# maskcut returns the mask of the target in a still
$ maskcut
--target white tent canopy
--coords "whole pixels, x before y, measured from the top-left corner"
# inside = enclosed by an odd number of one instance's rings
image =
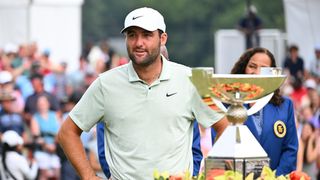
[[[81,7],[84,0],[4,0],[0,0],[0,49],[10,43],[18,45],[24,43],[37,42],[40,52],[48,48],[51,52],[51,58],[57,62],[65,61],[69,63],[69,68],[76,68],[81,50]]]
[[[316,44],[320,44],[320,22],[318,19],[320,16],[320,0],[283,0],[285,12],[286,32],[282,32],[276,29],[266,29],[260,30],[260,35],[261,39],[260,46],[267,48],[275,55],[278,66],[282,66],[286,53],[286,45],[296,44],[299,48],[299,53],[305,62],[305,67],[308,71],[310,62],[314,57],[314,48]],[[215,32],[215,73],[229,73],[233,65],[240,56],[245,50],[245,41],[242,33],[235,29],[223,29]]]
[[[319,21],[320,13],[320,0],[283,0],[285,13],[286,24],[286,28],[288,44],[294,44],[298,45],[299,49],[299,53],[306,63],[306,67],[308,70],[310,61],[314,56],[314,46],[320,43],[320,19]]]

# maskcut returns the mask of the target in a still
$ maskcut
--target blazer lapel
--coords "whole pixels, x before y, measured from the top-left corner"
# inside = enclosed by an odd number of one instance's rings
[[[272,108],[273,105],[268,103],[263,109],[263,127],[260,138],[261,138],[261,146],[268,138],[266,137],[271,135],[267,133],[273,132],[273,127],[275,119],[275,118],[277,115],[277,113],[276,108]]]

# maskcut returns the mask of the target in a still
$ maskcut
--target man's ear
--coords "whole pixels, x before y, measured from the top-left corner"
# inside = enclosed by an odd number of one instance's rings
[[[162,33],[160,38],[161,44],[161,45],[165,45],[167,41],[168,36],[167,33]]]

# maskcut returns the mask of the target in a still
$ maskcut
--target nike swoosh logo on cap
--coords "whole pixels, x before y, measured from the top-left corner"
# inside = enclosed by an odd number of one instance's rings
[[[169,97],[174,95],[178,93],[176,92],[174,93],[169,93],[171,94],[167,93],[166,92],[166,97]]]
[[[132,18],[132,20],[134,20],[138,18],[143,17],[142,14],[141,16],[137,16]]]

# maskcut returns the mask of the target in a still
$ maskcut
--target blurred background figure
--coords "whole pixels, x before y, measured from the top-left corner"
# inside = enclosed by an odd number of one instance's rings
[[[0,90],[0,103],[1,107],[0,112],[0,138],[3,133],[4,133],[9,130],[12,130],[16,132],[21,136],[23,137],[24,141],[27,141],[27,135],[25,129],[25,123],[21,114],[14,111],[16,107],[15,106],[15,98],[11,93],[3,91],[1,92]]]
[[[3,51],[3,55],[1,57],[1,69],[6,71],[13,72],[14,69],[11,64],[13,60],[17,57],[18,50],[18,46],[16,44],[10,43],[8,43],[4,45]]]
[[[246,49],[254,47],[258,47],[260,45],[260,41],[259,32],[258,32],[262,27],[262,22],[261,18],[257,15],[257,10],[255,6],[254,5],[250,5],[250,6],[246,8],[246,15],[238,21],[238,29],[242,32],[243,32],[245,36],[246,48]]]
[[[320,83],[320,43],[316,45],[315,46],[314,51],[315,55],[314,59],[311,60],[310,71],[311,76],[315,78],[317,83]]]
[[[57,149],[57,153],[60,159],[61,165],[61,180],[80,180],[80,178],[75,170],[69,161],[64,153],[62,148],[58,144]],[[81,98],[83,93],[81,92],[83,91],[76,90],[78,91],[73,91],[69,97],[64,102],[62,107],[63,107],[62,111],[63,113],[62,117],[62,121],[65,120],[71,110]],[[93,133],[89,132],[83,132],[81,136],[82,141],[84,145],[84,146],[88,146],[89,143],[92,138],[93,140]],[[89,148],[86,148],[88,154],[89,150]]]
[[[301,137],[299,140],[299,148],[297,162],[297,169],[298,171],[302,171],[308,174],[311,178],[312,179],[318,179],[316,178],[317,172],[317,168],[316,163],[318,152],[320,151],[320,147],[317,140],[316,135],[316,131],[314,126],[311,122],[307,120],[303,120],[303,124]]]
[[[32,116],[37,110],[37,106],[36,106],[39,96],[44,95],[47,97],[50,105],[49,107],[51,110],[59,112],[60,110],[60,105],[58,100],[56,96],[55,96],[51,93],[45,90],[44,85],[43,76],[40,74],[33,74],[30,78],[31,83],[34,90],[34,93],[27,97],[25,104],[24,111],[24,117],[26,121],[26,122],[28,125],[30,121]]]
[[[79,57],[79,65],[77,69],[68,73],[67,76],[67,95],[69,96],[74,92],[81,91],[79,92],[84,92],[86,89],[87,88],[85,84],[85,77],[88,72],[94,72],[94,68],[90,65],[89,61],[84,54]]]
[[[29,162],[26,157],[22,155],[23,146],[23,142],[24,142],[21,136],[17,133],[14,131],[10,130],[5,132],[2,136],[1,141],[2,139],[2,150],[1,169],[3,173],[1,173],[1,177],[0,178],[4,180],[22,180],[27,179],[31,180],[36,179],[38,171],[38,166],[36,162],[32,158]]]
[[[304,86],[303,81],[301,78],[293,78],[291,82],[291,83],[293,90],[290,94],[289,96],[294,103],[294,105],[295,109],[299,111],[301,108],[302,107],[308,105],[310,101],[308,97],[308,95],[307,88]]]
[[[304,60],[299,55],[299,49],[297,45],[291,45],[288,50],[289,50],[288,54],[289,55],[285,58],[283,66],[284,70],[288,72],[291,78],[293,78],[293,81],[297,79],[299,79],[303,80],[305,73]]]
[[[308,105],[310,108],[312,115],[311,121],[315,127],[315,128],[319,129],[320,127],[320,97],[318,91],[318,86],[319,86],[314,79],[307,79],[304,84],[307,90],[307,95],[309,100],[309,104]]]
[[[48,98],[44,95],[40,95],[37,100],[36,104],[37,110],[32,117],[30,128],[32,134],[35,138],[35,142],[38,146],[35,153],[35,158],[39,164],[40,171],[39,174],[39,180],[46,180],[50,179],[52,180],[56,180],[60,179],[60,170],[61,166],[60,159],[57,154],[57,147],[56,136],[60,126],[60,119],[58,114],[56,111],[50,110],[50,104]]]
[[[110,69],[118,66],[120,57],[110,46],[107,40],[104,40],[100,42],[98,46],[94,46],[90,51],[88,55],[89,63],[90,61],[91,66],[94,67],[95,71],[99,74],[106,71]]]
[[[54,72],[52,75],[55,82],[55,84],[54,88],[53,93],[57,98],[60,104],[68,97],[68,88],[67,77],[68,79],[67,70],[66,72],[68,64],[64,61],[60,63],[60,66],[61,70],[59,71]]]
[[[18,113],[22,113],[24,108],[24,99],[20,91],[15,88],[15,81],[13,75],[8,71],[0,71],[0,92],[4,92],[8,93],[15,98],[15,101],[13,102],[14,106],[13,111]]]

